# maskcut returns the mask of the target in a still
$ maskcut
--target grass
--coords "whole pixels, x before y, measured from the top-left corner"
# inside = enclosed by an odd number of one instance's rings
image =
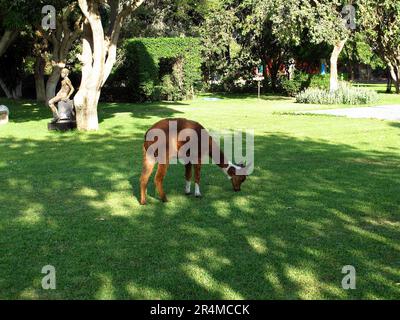
[[[0,128],[0,299],[325,299],[400,299],[400,165],[400,124],[375,120],[286,114],[295,111],[325,107],[298,105],[283,97],[223,96],[221,101],[204,101],[201,97],[191,102],[152,104],[102,104],[100,108],[101,130],[95,133],[49,133],[45,127],[51,115],[48,110],[31,102],[15,103],[1,99],[11,110],[11,123]],[[171,202],[163,204],[156,199],[153,182],[149,187],[149,206],[143,207],[138,204],[138,181],[141,168],[141,146],[145,130],[159,118],[175,116],[194,119],[211,129],[255,128],[255,171],[242,187],[242,193],[234,193],[228,181],[216,166],[205,166],[202,175],[202,200],[184,196],[184,167],[171,165],[164,185]],[[42,267],[49,264],[57,269],[57,290],[41,290]],[[357,290],[343,290],[341,286],[343,265],[353,265],[357,272]],[[384,97],[388,104],[400,102],[399,96]]]
[[[393,85],[390,92],[394,94],[386,94],[386,88],[387,90],[386,84],[380,84],[372,83],[368,84],[362,83],[355,83],[353,86],[366,88],[377,91],[379,95],[380,99],[378,103],[379,104],[387,105],[394,104],[399,104],[399,99],[398,95],[395,94],[395,89]]]

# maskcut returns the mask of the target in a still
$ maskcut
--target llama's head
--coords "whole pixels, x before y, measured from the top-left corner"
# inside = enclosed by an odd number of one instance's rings
[[[230,163],[227,172],[230,178],[232,183],[233,189],[236,192],[241,191],[241,186],[242,184],[246,179],[249,174],[248,172],[249,172],[250,165],[238,164],[237,165]]]

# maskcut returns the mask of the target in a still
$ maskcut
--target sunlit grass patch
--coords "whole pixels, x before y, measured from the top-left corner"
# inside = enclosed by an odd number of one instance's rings
[[[311,106],[295,105],[293,98],[266,96],[259,100],[253,96],[224,96],[219,101],[204,101],[200,95],[195,101],[163,104],[103,104],[99,105],[100,131],[95,133],[48,133],[46,125],[51,116],[48,110],[31,102],[0,101],[10,107],[10,123],[0,129],[0,299],[228,299],[396,299],[400,297],[399,227],[400,197],[400,126],[396,122],[282,114],[305,110]],[[234,193],[230,182],[217,166],[207,165],[202,168],[202,199],[184,195],[184,166],[170,166],[164,185],[170,201],[164,205],[159,200],[151,179],[149,186],[149,205],[144,207],[138,204],[143,134],[154,122],[164,117],[183,117],[199,121],[207,128],[218,130],[250,128],[255,130],[255,171],[243,185],[241,193]],[[44,291],[41,287],[41,268],[49,263],[57,269],[57,290]],[[357,269],[357,289],[346,291],[341,288],[342,267],[349,264]],[[384,95],[384,102],[400,103],[396,95]]]

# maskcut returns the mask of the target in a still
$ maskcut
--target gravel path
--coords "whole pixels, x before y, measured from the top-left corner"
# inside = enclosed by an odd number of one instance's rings
[[[388,105],[384,106],[367,107],[351,108],[344,108],[338,109],[322,110],[308,111],[300,112],[303,114],[318,114],[339,116],[343,116],[351,118],[372,118],[384,120],[391,120],[400,121],[400,105]]]

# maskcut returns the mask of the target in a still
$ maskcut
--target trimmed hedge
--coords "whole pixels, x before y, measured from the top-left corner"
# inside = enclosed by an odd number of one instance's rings
[[[196,89],[196,85],[202,80],[201,67],[202,60],[200,40],[197,38],[133,38],[125,41],[119,51],[118,61],[108,82],[103,91],[103,97],[107,100],[134,101],[180,100],[190,98]]]

